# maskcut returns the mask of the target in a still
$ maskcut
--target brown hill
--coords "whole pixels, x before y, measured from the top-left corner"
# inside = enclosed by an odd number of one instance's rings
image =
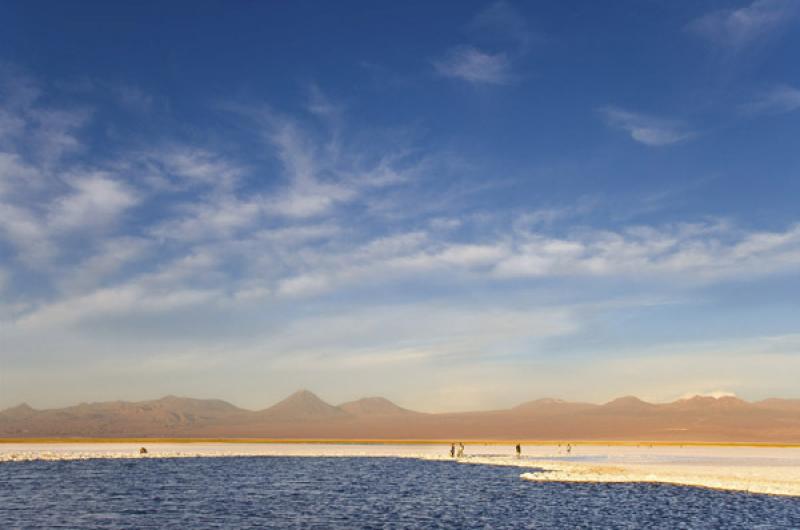
[[[596,409],[596,412],[616,414],[633,414],[652,413],[657,407],[657,405],[651,404],[633,396],[625,396],[611,401],[602,405]]]
[[[0,421],[23,420],[36,414],[38,412],[26,403],[23,403],[19,405],[2,411],[0,411]]]
[[[758,408],[783,411],[800,413],[800,399],[791,399],[770,398],[753,403],[752,405]]]
[[[419,414],[419,413],[400,407],[394,403],[382,397],[368,397],[340,404],[338,408],[350,415],[362,417],[365,416],[392,416],[414,414]]]
[[[560,399],[544,398],[523,403],[510,409],[515,412],[534,415],[568,414],[587,410],[597,408],[598,405],[588,403],[574,402],[570,402]]]
[[[800,443],[800,400],[766,400],[752,404],[736,398],[697,397],[664,404],[652,404],[631,396],[617,399],[602,405],[545,399],[528,402],[507,410],[436,414],[418,413],[404,409],[383,398],[372,397],[332,406],[309,391],[299,391],[270,408],[255,412],[242,409],[220,400],[199,400],[169,396],[158,400],[133,403],[123,401],[84,404],[60,409],[38,410],[22,405],[0,412],[0,436],[172,436],[346,439],[432,439],[459,440],[482,439],[555,440],[638,440]]]
[[[292,394],[280,402],[260,412],[259,415],[264,418],[273,419],[279,421],[303,421],[341,418],[348,415],[346,412],[321,400],[318,396],[307,390],[301,390]]]
[[[732,396],[728,396],[717,398],[706,396],[696,396],[686,399],[682,399],[662,406],[666,409],[672,410],[695,411],[700,411],[704,412],[713,411],[719,412],[742,411],[752,408],[752,405],[743,400]]]
[[[165,434],[183,430],[187,427],[200,427],[212,424],[219,420],[248,414],[248,412],[222,400],[195,399],[167,396],[157,400],[138,402],[115,401],[111,402],[85,403],[66,408],[36,411],[25,404],[0,412],[0,432],[8,434],[84,435],[119,435],[154,432]]]

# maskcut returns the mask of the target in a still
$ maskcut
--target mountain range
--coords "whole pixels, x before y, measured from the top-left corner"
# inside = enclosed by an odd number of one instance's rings
[[[648,403],[632,396],[623,397],[604,404],[571,402],[555,399],[540,399],[502,410],[452,413],[423,413],[405,409],[382,397],[370,397],[333,406],[305,389],[268,408],[255,411],[240,408],[221,400],[167,396],[156,400],[136,402],[118,401],[82,404],[58,409],[36,410],[25,404],[0,411],[0,437],[224,437],[289,439],[462,440],[627,440],[800,443],[800,399],[769,399],[750,403],[735,397],[694,397],[663,404]]]

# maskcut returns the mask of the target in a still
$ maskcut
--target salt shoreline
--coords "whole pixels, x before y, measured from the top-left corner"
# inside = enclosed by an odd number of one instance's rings
[[[575,446],[568,454],[565,447],[545,446],[524,446],[522,458],[516,457],[512,446],[467,444],[466,456],[454,460],[461,463],[520,467],[529,470],[520,475],[522,479],[541,482],[643,482],[672,484],[779,495],[800,496],[800,448],[671,446],[667,447],[590,445]],[[161,443],[145,444],[147,455],[139,455],[140,443],[105,443],[8,443],[0,445],[0,462],[40,460],[75,460],[105,458],[167,458],[269,456],[326,457],[395,457],[442,461],[451,460],[448,445],[322,444],[195,443]]]

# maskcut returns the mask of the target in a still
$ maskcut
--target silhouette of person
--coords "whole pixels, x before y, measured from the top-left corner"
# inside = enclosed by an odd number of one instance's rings
[[[517,443],[515,448],[517,457],[520,457],[521,455],[521,445]]]
[[[456,456],[460,457],[458,458],[463,457],[465,448],[463,443],[459,443],[458,455]]]
[[[453,458],[455,457],[455,443],[453,443],[451,444],[450,453],[450,457]]]

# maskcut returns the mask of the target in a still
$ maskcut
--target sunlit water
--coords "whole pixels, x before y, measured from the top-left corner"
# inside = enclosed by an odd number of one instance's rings
[[[532,483],[519,479],[520,468],[486,466],[395,458],[226,457],[210,458],[7,462],[0,464],[0,528],[319,528],[666,528],[800,528],[800,499],[664,485]]]

